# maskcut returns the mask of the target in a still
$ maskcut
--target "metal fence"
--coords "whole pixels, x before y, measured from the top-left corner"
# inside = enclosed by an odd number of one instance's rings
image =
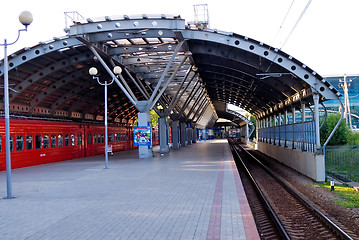
[[[258,140],[264,142],[276,145],[293,148],[294,149],[299,149],[304,151],[313,152],[315,151],[316,138],[315,125],[315,121],[309,121],[311,122],[297,123],[271,127],[258,129]]]
[[[359,145],[351,146],[343,145],[345,146],[327,146],[325,149],[326,174],[337,178],[347,182],[352,181],[359,182]]]

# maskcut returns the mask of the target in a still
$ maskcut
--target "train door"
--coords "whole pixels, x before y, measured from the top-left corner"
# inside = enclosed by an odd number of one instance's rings
[[[84,125],[80,125],[79,127],[79,131],[77,133],[76,139],[76,143],[75,143],[78,147],[78,157],[85,157],[86,155],[85,141],[84,136],[85,136],[86,126]]]
[[[84,149],[84,156],[91,156],[93,155],[93,151],[92,144],[93,143],[92,136],[92,132],[90,127],[88,126],[84,126],[84,128],[83,135],[84,133],[83,139],[84,145],[83,143]]]

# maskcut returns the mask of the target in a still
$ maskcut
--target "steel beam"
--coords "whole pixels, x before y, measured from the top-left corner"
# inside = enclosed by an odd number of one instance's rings
[[[137,103],[118,80],[116,76],[109,68],[100,55],[95,48],[91,45],[87,45],[89,48],[94,54],[108,73],[115,81],[116,83],[121,89],[127,97],[132,103],[135,107],[137,107]]]
[[[154,104],[152,104],[157,93],[158,92],[161,85],[167,73],[169,68],[174,60],[177,54],[180,50],[183,44],[183,40],[182,42],[179,42],[170,59],[167,64],[167,65],[160,78],[155,89],[152,94],[149,100],[149,105],[151,106]],[[148,108],[147,106],[146,111],[148,111],[152,108]]]
[[[148,108],[149,110],[152,109],[159,99],[163,94],[167,88],[169,84],[173,79],[176,75],[178,71],[179,71],[183,64],[187,59],[187,57],[184,57],[177,67],[176,69],[171,75],[164,85],[161,90],[153,101],[153,102]]]
[[[145,98],[148,100],[150,96],[149,95],[146,90],[146,89],[141,88],[141,87],[133,77],[128,71],[125,67],[124,70],[125,72],[136,86]]]
[[[177,104],[181,98],[183,94],[184,94],[194,78],[196,77],[196,74],[192,76],[189,80],[187,84],[183,90],[182,88],[182,92],[181,92],[178,97],[178,94],[182,87],[184,83],[184,80],[182,85],[181,83],[181,86],[176,94],[176,97],[172,99],[175,100],[171,102],[168,108],[169,111],[172,111]],[[185,79],[186,78],[182,79],[185,80]]]
[[[197,84],[200,82],[198,81],[197,81],[192,89],[190,94],[189,94],[187,99],[185,103],[183,104],[182,108],[179,113],[180,117],[183,114],[188,105],[192,100],[194,96],[195,96],[197,92],[201,87],[200,85]],[[196,86],[198,85],[198,87]]]
[[[198,100],[205,94],[205,90],[202,88],[200,92],[197,96],[195,100],[194,98],[194,102],[191,108],[187,114],[187,118],[186,116],[187,122],[191,114],[194,109],[198,104],[199,102]]]

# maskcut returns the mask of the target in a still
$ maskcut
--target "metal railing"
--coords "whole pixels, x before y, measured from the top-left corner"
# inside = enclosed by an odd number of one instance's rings
[[[359,183],[359,145],[350,146],[348,145],[344,145],[342,146],[326,146],[325,151],[326,174],[334,177],[346,182],[354,181]]]
[[[284,125],[265,128],[258,129],[258,140],[262,142],[268,143],[285,147],[302,150],[303,151],[314,152],[315,150],[316,139],[315,124],[314,120],[309,122],[297,123]]]

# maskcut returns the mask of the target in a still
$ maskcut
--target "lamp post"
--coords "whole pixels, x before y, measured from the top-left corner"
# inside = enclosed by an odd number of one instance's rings
[[[6,159],[6,169],[7,191],[7,198],[9,199],[13,198],[12,193],[11,167],[11,163],[10,140],[10,135],[9,112],[9,94],[8,71],[8,63],[7,50],[7,46],[15,44],[18,40],[22,31],[27,31],[27,27],[32,23],[33,19],[32,14],[28,11],[22,11],[19,16],[19,20],[26,28],[18,30],[18,35],[15,41],[11,43],[7,43],[7,39],[4,39],[4,44],[0,44],[0,46],[4,46],[4,100],[5,122],[5,137]]]
[[[108,131],[107,112],[107,86],[112,84],[114,81],[114,79],[113,78],[111,82],[107,83],[106,79],[105,82],[103,83],[100,82],[99,77],[95,76],[98,74],[98,70],[94,67],[92,67],[89,69],[89,73],[93,78],[94,80],[95,78],[100,85],[104,86],[104,92],[105,112],[105,117],[104,121],[105,127],[105,169],[108,169]],[[121,74],[122,70],[122,68],[118,66],[115,66],[113,70],[113,72],[117,75]]]

